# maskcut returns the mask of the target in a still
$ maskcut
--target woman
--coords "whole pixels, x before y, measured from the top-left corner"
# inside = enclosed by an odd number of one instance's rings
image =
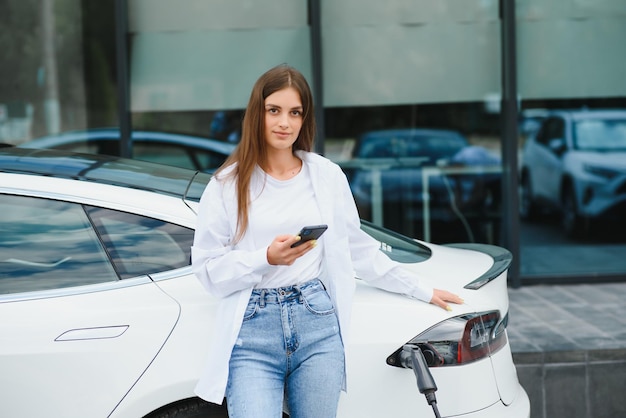
[[[448,292],[420,285],[417,279],[379,251],[379,243],[361,231],[359,217],[345,176],[336,164],[312,152],[315,128],[311,90],[302,74],[287,65],[280,65],[264,73],[254,85],[243,121],[241,141],[232,155],[216,173],[202,196],[192,253],[194,272],[207,290],[219,299],[216,327],[208,364],[196,388],[197,395],[213,403],[220,403],[226,395],[229,414],[232,418],[281,417],[284,401],[293,417],[331,418],[335,416],[341,388],[345,389],[344,343],[347,339],[355,274],[379,288],[409,295],[448,309],[447,302],[462,303],[459,297]],[[291,247],[302,238],[295,235],[304,225],[328,224],[328,229],[321,238]]]

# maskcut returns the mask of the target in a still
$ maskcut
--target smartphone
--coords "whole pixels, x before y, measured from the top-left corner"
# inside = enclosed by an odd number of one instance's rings
[[[294,244],[290,247],[296,247],[308,241],[318,239],[326,230],[329,226],[325,225],[306,226],[302,228],[298,234],[302,238]]]

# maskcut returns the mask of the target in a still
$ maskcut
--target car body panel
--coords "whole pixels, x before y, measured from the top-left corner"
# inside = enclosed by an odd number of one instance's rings
[[[134,418],[141,417],[165,405],[194,396],[193,391],[208,357],[217,300],[207,293],[189,268],[174,276],[166,273],[153,275],[156,285],[180,304],[182,313],[169,341],[163,348],[151,366],[119,405],[111,416],[113,418]]]
[[[141,376],[159,352],[175,325],[179,314],[178,304],[152,283],[143,284],[98,292],[90,292],[89,286],[84,287],[84,293],[48,298],[23,299],[18,301],[4,302],[0,294],[0,317],[12,319],[3,321],[0,352],[2,399],[2,416],[39,416],[46,415],[62,417],[108,416]]]
[[[409,369],[391,367],[383,361],[387,356],[424,330],[453,316],[475,311],[469,303],[454,307],[452,312],[395,294],[383,292],[361,282],[357,289],[353,311],[352,329],[348,351],[348,391],[340,406],[349,412],[344,416],[400,416],[410,409],[417,416],[426,416],[430,413],[424,398],[417,390],[414,373]],[[444,416],[450,416],[486,408],[500,399],[493,375],[491,363],[487,359],[470,364],[448,368],[430,368],[439,389],[437,393],[441,411]],[[462,407],[455,401],[460,387],[464,388]],[[457,367],[465,370],[460,377]]]
[[[520,386],[512,356],[511,350],[499,350],[499,351],[491,355],[490,360],[491,361],[494,373],[494,377],[496,381],[501,401],[506,405],[511,405],[515,400],[519,394],[519,388]]]

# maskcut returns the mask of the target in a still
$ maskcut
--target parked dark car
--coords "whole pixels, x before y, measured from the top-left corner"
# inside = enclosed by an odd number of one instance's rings
[[[470,146],[466,138],[456,131],[439,129],[399,129],[367,132],[359,138],[353,152],[353,159],[345,165],[356,202],[362,217],[381,223],[386,227],[405,233],[422,235],[427,240],[434,239],[431,235],[431,225],[453,227],[457,236],[449,236],[453,240],[461,239],[473,241],[477,239],[475,226],[469,224],[475,220],[482,221],[495,215],[499,203],[500,159],[481,146]]]
[[[560,214],[564,231],[571,237],[582,237],[589,234],[592,221],[626,221],[626,109],[617,110],[555,110],[550,112],[536,133],[526,141],[521,158],[520,187],[520,217],[531,221],[547,211],[555,211]]]
[[[153,162],[207,172],[212,172],[221,165],[234,149],[236,144],[203,137],[154,131],[137,130],[131,133],[133,158],[139,160]],[[100,154],[114,156],[120,156],[120,131],[116,128],[98,128],[85,130],[73,131],[38,138],[20,145],[23,148],[37,148],[54,149],[94,154]]]

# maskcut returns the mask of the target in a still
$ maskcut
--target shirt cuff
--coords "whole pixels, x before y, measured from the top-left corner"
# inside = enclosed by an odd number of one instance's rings
[[[419,285],[415,287],[411,293],[411,296],[418,299],[428,303],[431,301],[434,293],[434,289],[432,287]]]
[[[255,272],[262,274],[268,271],[271,267],[267,259],[267,246],[262,248],[254,251],[251,254],[250,260],[251,266]]]

